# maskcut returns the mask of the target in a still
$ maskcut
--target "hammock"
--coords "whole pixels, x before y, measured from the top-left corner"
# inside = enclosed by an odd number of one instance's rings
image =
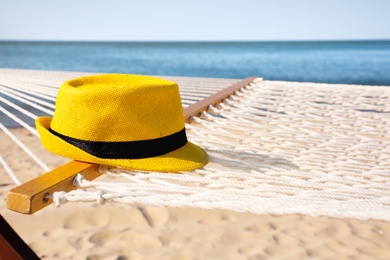
[[[191,123],[186,125],[188,138],[208,152],[211,162],[202,169],[178,174],[134,172],[106,166],[96,166],[90,171],[104,175],[110,181],[90,181],[89,171],[71,179],[79,189],[65,192],[60,190],[44,195],[47,200],[53,200],[57,206],[69,201],[95,201],[102,203],[109,201],[133,204],[176,207],[194,207],[214,209],[223,209],[260,214],[302,214],[312,216],[326,216],[344,218],[390,220],[390,194],[388,188],[390,169],[390,101],[390,89],[386,87],[376,87],[266,81],[250,79],[252,81],[218,105],[209,106],[208,111],[200,113],[200,117],[190,116]],[[186,84],[178,81],[185,106],[191,107],[186,101],[201,92],[199,86],[207,79],[197,79],[193,90],[186,95]],[[192,104],[221,90],[210,87],[218,82],[210,79],[214,83],[207,85],[208,93],[196,100]],[[53,87],[61,84],[41,84],[49,87],[55,97]],[[227,80],[224,87],[233,84],[232,80]],[[43,81],[45,77],[35,77]]]

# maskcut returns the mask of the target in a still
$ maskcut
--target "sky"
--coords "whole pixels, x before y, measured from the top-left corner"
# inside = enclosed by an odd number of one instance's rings
[[[68,41],[264,41],[297,40],[390,40],[390,0],[233,0],[97,0],[0,0],[0,40]]]

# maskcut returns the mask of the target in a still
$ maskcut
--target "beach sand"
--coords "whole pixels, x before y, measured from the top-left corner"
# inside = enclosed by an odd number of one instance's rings
[[[57,208],[51,205],[33,215],[23,215],[6,209],[5,199],[7,191],[15,186],[13,182],[0,166],[0,211],[3,216],[40,257],[46,259],[257,259],[390,259],[390,222],[372,220],[368,221],[322,217],[312,217],[297,215],[278,216],[272,215],[258,215],[218,210],[184,209],[149,207],[140,207],[118,204],[97,205],[92,203],[69,203]],[[24,155],[5,133],[0,131],[0,154],[6,155],[5,159],[24,182],[39,175],[43,170]],[[53,155],[43,149],[37,137],[30,134],[24,129],[11,129],[11,131],[52,167],[59,166],[69,160]]]

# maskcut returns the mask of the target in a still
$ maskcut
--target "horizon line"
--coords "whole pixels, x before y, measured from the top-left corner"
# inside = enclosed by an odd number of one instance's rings
[[[384,41],[390,41],[390,38],[386,39],[378,38],[373,38],[371,39],[281,39],[277,40],[273,39],[265,40],[114,40],[98,40],[94,39],[88,40],[62,39],[54,39],[50,40],[46,39],[0,39],[0,42],[54,42],[85,43],[131,43],[129,42],[136,43],[232,43],[236,42],[241,43],[276,42],[361,42]]]

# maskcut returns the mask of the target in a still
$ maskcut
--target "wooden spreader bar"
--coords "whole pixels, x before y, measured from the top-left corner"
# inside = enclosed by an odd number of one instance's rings
[[[185,108],[184,109],[184,115],[186,123],[189,123],[192,116],[199,116],[201,112],[206,111],[207,111],[209,106],[215,106],[222,102],[228,97],[238,90],[246,86],[247,86],[257,78],[253,77],[249,77],[242,80],[231,86],[205,98],[202,100]]]
[[[21,213],[27,214],[31,214],[51,204],[53,200],[44,195],[51,194],[57,191],[63,191],[67,192],[76,189],[73,183],[75,176],[79,173],[83,175],[88,180],[92,180],[100,176],[99,165],[74,160],[25,183],[10,190],[7,195],[7,205],[8,209]],[[249,77],[200,101],[184,109],[184,115],[186,123],[190,122],[190,118],[193,116],[199,116],[201,112],[206,111],[210,105],[214,106],[218,104],[238,90],[248,85],[255,80],[255,77]]]
[[[73,183],[74,177],[80,172],[87,180],[93,180],[101,175],[98,170],[99,165],[74,160],[42,175],[10,190],[7,195],[7,205],[8,209],[25,214],[31,214],[43,208],[52,203],[52,199],[46,198],[45,194],[51,194],[57,191],[69,191],[76,188]]]

